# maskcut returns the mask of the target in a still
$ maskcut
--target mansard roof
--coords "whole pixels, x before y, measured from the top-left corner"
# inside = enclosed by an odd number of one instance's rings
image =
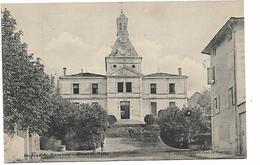
[[[149,75],[144,75],[144,78],[164,78],[168,77],[173,78],[188,78],[188,76],[184,75],[172,74],[161,72],[156,72],[158,73],[147,74]]]
[[[94,73],[86,72],[85,73],[81,73],[69,75],[64,76],[66,77],[107,77],[104,75]]]
[[[116,42],[115,43],[109,56],[110,57],[140,57],[137,53],[129,38],[127,38],[125,42],[120,42],[120,38],[117,38]]]

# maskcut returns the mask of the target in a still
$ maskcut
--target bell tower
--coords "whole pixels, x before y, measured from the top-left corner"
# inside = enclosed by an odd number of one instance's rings
[[[117,35],[121,43],[122,42],[126,42],[129,35],[128,32],[127,28],[128,24],[128,19],[123,12],[123,9],[121,9],[121,11],[120,15],[117,19]]]
[[[118,16],[116,20],[117,32],[116,34],[117,38],[112,48],[112,50],[109,56],[105,58],[106,70],[108,74],[123,67],[127,67],[130,69],[138,72],[141,73],[141,69],[142,57],[139,56],[131,42],[129,38],[128,27],[128,19],[125,15],[123,11],[123,9],[122,8],[119,16]]]

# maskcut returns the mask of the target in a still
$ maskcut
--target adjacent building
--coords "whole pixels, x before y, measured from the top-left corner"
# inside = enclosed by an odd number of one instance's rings
[[[218,32],[202,52],[202,53],[210,56],[210,66],[208,69],[208,83],[211,87],[211,103],[212,115],[211,119],[212,123],[212,146],[214,151],[233,153],[246,155],[246,114],[245,83],[245,68],[244,45],[244,18],[239,18],[231,17],[226,23]]]
[[[58,83],[59,91],[62,97],[71,101],[76,104],[83,103],[96,104],[100,104],[110,115],[114,115],[119,120],[130,120],[143,121],[146,114],[152,114],[156,116],[159,110],[175,105],[181,107],[187,104],[187,76],[183,75],[181,67],[178,70],[178,74],[166,73],[159,72],[146,75],[142,74],[142,58],[137,52],[129,39],[128,26],[128,19],[122,11],[116,22],[117,28],[117,37],[110,54],[105,59],[105,67],[106,73],[105,75],[93,73],[81,73],[70,75],[66,75],[66,68],[64,68],[64,75],[60,77]]]

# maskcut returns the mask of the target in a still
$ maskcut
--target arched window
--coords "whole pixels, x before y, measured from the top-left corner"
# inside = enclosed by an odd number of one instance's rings
[[[122,30],[122,25],[123,24],[119,23],[119,29]]]

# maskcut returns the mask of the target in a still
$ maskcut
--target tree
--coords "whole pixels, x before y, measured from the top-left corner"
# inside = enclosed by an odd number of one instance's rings
[[[44,71],[44,66],[40,62],[39,58],[34,59],[33,54],[29,54],[27,50],[27,44],[22,42],[21,41],[22,31],[16,32],[16,20],[11,15],[9,10],[5,9],[1,14],[2,42],[2,50],[3,72],[3,94],[4,116],[4,128],[7,133],[14,129],[14,124],[16,123],[19,129],[25,129],[30,128],[30,132],[35,132],[40,134],[44,131],[48,129],[48,125],[50,121],[50,116],[53,109],[53,88],[50,82],[49,76]]]
[[[178,148],[187,148],[191,143],[198,142],[199,138],[203,133],[207,132],[210,128],[208,125],[207,118],[203,115],[202,110],[200,107],[184,107],[180,110],[179,108],[175,106],[176,107],[170,107],[160,112],[158,116],[157,122],[160,127],[160,135],[162,139],[167,145]]]
[[[89,104],[84,104],[76,105],[69,101],[64,99],[60,95],[56,94],[54,102],[55,102],[55,109],[51,117],[50,127],[46,133],[45,131],[45,136],[49,137],[54,136],[65,144],[68,150],[88,150],[97,148],[105,138],[105,133],[107,125],[107,114],[105,110],[99,105],[94,105],[90,106]]]
[[[59,94],[56,94],[53,100],[54,108],[52,115],[50,117],[50,125],[49,129],[45,132],[45,135],[49,137],[52,136],[54,136],[59,139],[65,141],[65,139],[67,128],[74,124],[74,122],[75,112],[79,110],[79,107],[76,105],[67,100],[63,99]]]

